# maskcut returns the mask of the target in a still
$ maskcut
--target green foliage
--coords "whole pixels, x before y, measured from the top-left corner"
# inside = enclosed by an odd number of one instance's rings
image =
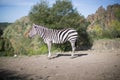
[[[116,38],[120,38],[120,22],[117,20],[113,20],[110,24],[110,25],[109,29],[103,31],[102,36],[104,38],[112,38],[110,39]]]
[[[0,38],[0,56],[13,56],[14,54],[13,55],[14,50],[9,40],[4,38]]]
[[[39,24],[44,25],[44,20],[47,24],[48,21],[49,13],[48,3],[44,0],[40,0],[40,3],[38,3],[32,7],[32,8],[29,14],[30,18],[30,20],[36,24]]]
[[[98,24],[94,25],[92,30],[94,30],[90,33],[89,34],[89,35],[93,36],[91,37],[96,39],[105,38],[110,38],[111,39],[116,38],[120,38],[120,22],[117,20],[113,20],[110,24],[109,28],[105,29],[104,29],[99,25]]]
[[[116,20],[112,21],[111,24],[110,29],[112,34],[110,34],[114,37],[112,38],[120,38],[120,21]]]
[[[116,19],[120,21],[120,7],[119,9],[120,5],[118,4],[116,5],[118,6],[115,10],[115,17],[118,18]]]
[[[89,20],[91,24],[90,24],[88,28],[89,34],[91,36],[96,39],[105,38],[120,38],[120,4],[115,4],[111,5],[108,5],[106,9],[105,9],[102,7],[98,8],[98,9],[95,14],[89,15],[87,19],[88,19],[88,22]]]
[[[9,25],[13,23],[2,22],[4,23],[0,23],[0,28],[2,31]]]
[[[2,35],[4,30],[7,26],[11,24],[12,23],[3,22],[5,23],[0,23],[0,38]]]
[[[36,23],[36,24],[45,26],[49,28],[56,29],[69,28],[73,28],[77,30],[79,35],[79,39],[78,40],[81,40],[83,46],[84,43],[84,45],[86,44],[88,44],[86,45],[91,44],[88,37],[89,37],[86,31],[87,28],[85,27],[89,25],[88,24],[84,17],[80,15],[76,9],[74,9],[72,4],[70,0],[56,0],[56,4],[55,2],[52,7],[47,6],[49,5],[48,2],[47,2],[43,0],[41,1],[39,2],[41,3],[38,3],[32,7],[32,8],[29,14],[30,18],[30,21],[31,19],[32,23]],[[71,50],[71,46],[69,44],[65,43],[63,46],[59,46],[60,49],[65,51],[67,50]],[[77,46],[80,46],[81,45],[80,41],[77,44]],[[57,48],[58,47],[57,45],[53,46]]]
[[[3,33],[2,29],[0,29],[0,37],[1,37]]]
[[[4,29],[6,29],[8,25],[12,24],[10,23],[0,23],[0,56],[12,56],[14,54],[11,54],[15,51],[14,50],[9,40],[10,39],[2,38],[2,36]]]
[[[94,38],[99,39],[97,38],[101,38],[103,29],[101,27],[99,24],[97,24],[93,26],[93,30],[90,35]]]
[[[11,45],[12,45],[13,50],[12,55],[14,54],[23,55],[31,55],[44,54],[48,52],[47,46],[46,45],[43,41],[39,36],[37,36],[33,39],[29,39],[27,36],[29,30],[32,26],[32,22],[33,23],[40,25],[46,26],[46,27],[54,29],[69,28],[69,27],[72,28],[76,29],[78,31],[79,37],[77,43],[76,43],[78,48],[81,45],[85,45],[90,46],[91,44],[90,38],[87,33],[86,31],[88,24],[84,17],[79,14],[76,9],[74,9],[72,4],[71,1],[67,0],[56,0],[56,3],[51,7],[47,6],[49,5],[47,1],[41,0],[40,3],[38,3],[32,7],[31,12],[30,10],[29,16],[23,17],[7,27],[4,31],[3,37],[9,40]],[[67,43],[66,43],[62,45],[53,44],[52,48],[52,52],[60,51],[62,50],[66,51],[71,50],[71,45]],[[79,41],[80,40],[82,41]],[[2,42],[1,43],[2,45]]]
[[[28,33],[28,31],[31,27],[31,23],[29,19],[29,17],[25,16],[27,17],[22,17],[22,18],[18,20],[14,23],[7,27],[4,31],[3,37],[9,40],[14,50],[15,51],[11,53],[14,55],[14,54],[23,55],[28,55],[39,54],[46,53],[47,51],[47,47],[46,49],[43,45],[41,48],[42,43],[41,39],[40,42],[38,37],[34,38],[36,39],[31,40],[27,37]],[[44,50],[41,52],[40,52],[41,50],[40,49]]]

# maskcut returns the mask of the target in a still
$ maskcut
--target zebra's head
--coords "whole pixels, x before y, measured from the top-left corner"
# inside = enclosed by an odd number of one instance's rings
[[[34,24],[33,25],[28,34],[29,38],[33,38],[36,34],[37,36],[37,30],[38,26]]]

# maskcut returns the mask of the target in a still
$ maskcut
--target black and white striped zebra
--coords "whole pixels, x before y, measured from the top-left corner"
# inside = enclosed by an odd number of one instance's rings
[[[49,29],[45,27],[41,26],[40,26],[33,24],[33,25],[28,34],[28,35],[30,38],[36,36],[34,35],[39,35],[44,41],[47,45],[48,47],[48,53],[49,51],[48,57],[51,57],[51,53],[50,52],[52,43],[58,43],[58,44],[67,42],[68,40],[71,44],[73,53],[75,50],[75,43],[78,37],[78,35],[77,31],[71,28],[63,29],[59,30],[53,29]],[[71,56],[73,57],[74,55],[72,52]]]

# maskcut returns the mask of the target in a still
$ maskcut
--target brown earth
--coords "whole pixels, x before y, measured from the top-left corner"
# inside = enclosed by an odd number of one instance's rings
[[[120,80],[120,50],[90,50],[86,51],[79,51],[75,53],[77,56],[76,58],[72,59],[70,57],[70,52],[60,54],[52,59],[47,59],[47,55],[28,56],[9,57],[0,57],[0,80]]]

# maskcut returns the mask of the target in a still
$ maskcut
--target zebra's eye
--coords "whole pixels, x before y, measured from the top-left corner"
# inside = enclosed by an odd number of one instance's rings
[[[34,28],[37,28],[37,26],[34,26]]]

